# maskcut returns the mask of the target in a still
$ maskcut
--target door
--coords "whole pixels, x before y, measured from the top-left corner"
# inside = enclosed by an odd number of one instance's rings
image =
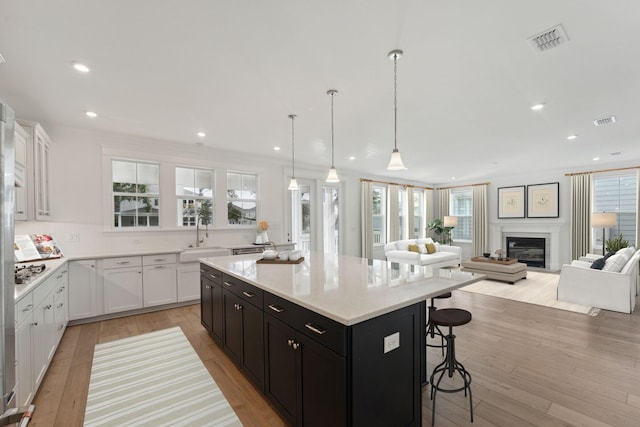
[[[296,248],[305,252],[314,250],[313,231],[315,228],[312,222],[315,216],[312,214],[313,202],[312,181],[299,180],[299,190],[291,191],[291,236],[292,242],[296,243]]]
[[[265,314],[266,366],[265,393],[278,408],[290,425],[296,425],[297,405],[297,380],[296,353],[292,347],[295,336],[294,329],[270,316]]]
[[[237,364],[242,365],[242,315],[241,306],[242,302],[239,297],[223,289],[224,317],[224,347]]]
[[[340,207],[340,194],[339,187],[335,186],[329,186],[325,185],[322,189],[322,231],[323,249],[324,253],[336,255],[340,253],[340,230],[339,221],[340,217],[339,213]]]

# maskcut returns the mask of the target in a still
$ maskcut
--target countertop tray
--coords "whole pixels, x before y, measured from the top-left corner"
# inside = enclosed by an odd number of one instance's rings
[[[299,264],[303,262],[304,261],[304,257],[300,257],[298,260],[292,261],[287,260],[287,261],[280,260],[279,258],[273,259],[275,260],[270,260],[260,259],[255,262],[258,264]]]

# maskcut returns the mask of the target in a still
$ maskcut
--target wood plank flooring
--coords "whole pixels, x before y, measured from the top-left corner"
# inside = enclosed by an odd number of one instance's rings
[[[436,426],[640,426],[640,310],[630,316],[604,310],[596,317],[455,290],[451,299],[436,301],[439,307],[453,306],[470,310],[474,316],[470,324],[455,328],[457,357],[471,373],[475,423],[469,423],[468,398],[462,393],[437,394]],[[284,422],[272,407],[214,343],[200,325],[198,304],[164,311],[69,327],[35,399],[36,411],[30,426],[82,426],[94,344],[179,325],[245,426],[285,426]],[[431,401],[426,387],[423,391],[423,426],[431,425]],[[428,372],[442,359],[439,349],[428,348]]]

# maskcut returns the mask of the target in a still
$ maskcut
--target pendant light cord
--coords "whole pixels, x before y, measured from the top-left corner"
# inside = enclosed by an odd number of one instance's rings
[[[398,54],[394,54],[394,149],[397,150],[397,66]]]
[[[333,92],[329,95],[331,95],[331,134],[332,158],[331,167],[333,168],[335,167],[334,162],[334,96],[336,92]]]
[[[297,115],[292,114],[288,116],[291,118],[292,122],[292,177],[295,178],[295,153],[294,124],[294,119]]]

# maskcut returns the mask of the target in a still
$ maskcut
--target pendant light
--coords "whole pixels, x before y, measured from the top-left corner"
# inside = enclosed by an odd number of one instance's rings
[[[339,92],[336,90],[327,90],[327,94],[331,96],[331,148],[332,152],[331,153],[332,157],[331,162],[331,166],[329,170],[327,178],[326,177],[326,182],[331,183],[336,183],[340,182],[334,163],[334,123],[333,104],[334,96]]]
[[[291,120],[292,132],[292,175],[288,188],[288,190],[294,191],[299,190],[299,189],[296,178],[295,177],[295,163],[294,140],[294,120],[296,116],[296,115],[292,114],[288,116]]]
[[[394,146],[389,163],[386,170],[398,171],[396,170],[404,170],[408,169],[403,164],[400,153],[397,147],[397,62],[404,52],[400,49],[389,52],[388,57],[389,59],[394,61]]]

